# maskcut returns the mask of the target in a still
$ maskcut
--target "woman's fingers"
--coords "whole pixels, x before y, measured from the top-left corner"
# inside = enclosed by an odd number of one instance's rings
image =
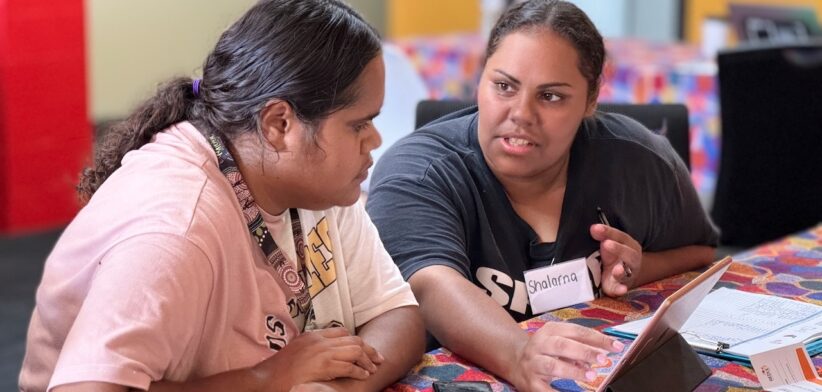
[[[548,382],[554,378],[570,379],[584,381],[593,381],[596,377],[596,372],[586,368],[574,365],[572,362],[566,361],[556,357],[546,356],[541,356],[536,362],[536,374]]]
[[[600,246],[600,251],[603,256],[603,265],[611,265],[625,263],[632,266],[639,262],[641,256],[640,252],[628,245],[612,240],[604,240]]]
[[[564,359],[573,362],[578,362],[590,365],[603,365],[607,363],[607,351],[567,337],[561,336],[552,336],[544,340],[544,354]]]
[[[618,297],[623,295],[628,292],[628,286],[615,279],[604,279],[601,287],[603,292],[608,296],[613,297]]]
[[[530,348],[525,361],[528,365],[532,386],[534,377],[541,379],[547,385],[555,378],[563,378],[589,382],[594,380],[598,374],[591,367],[595,365],[603,366],[608,363],[607,352],[619,352],[624,348],[623,344],[595,330],[566,322],[548,322],[530,338],[529,343]]]
[[[642,255],[642,249],[638,242],[628,234],[612,227],[600,224],[593,224],[590,229],[591,236],[600,242],[600,256],[603,270],[602,289],[605,294],[611,296],[619,296],[625,294],[631,286],[636,274],[641,269]]]
[[[344,336],[329,340],[333,347],[333,358],[337,360],[350,362],[355,364],[363,369],[373,373],[377,372],[377,364],[381,363],[384,358],[371,346],[367,344],[360,338],[356,336]]]
[[[353,363],[348,361],[331,361],[326,368],[328,378],[324,380],[329,381],[337,378],[346,377],[362,380],[367,379],[372,373]]]
[[[600,362],[599,354],[605,352],[620,352],[625,345],[593,329],[566,322],[548,322],[529,339],[530,344],[537,343],[540,348],[540,352],[544,354],[560,356],[574,360],[581,360],[593,364]],[[577,351],[581,350],[586,354],[580,355]],[[569,350],[576,351],[573,353],[565,352]]]
[[[384,361],[384,357],[373,347],[369,345],[363,341],[362,343],[362,347],[364,351],[367,355],[370,360],[378,365]]]
[[[590,229],[590,233],[595,240],[601,242],[600,251],[608,254],[603,254],[603,263],[613,263],[619,260],[627,260],[630,262],[638,261],[641,254],[641,247],[637,241],[628,234],[615,228],[600,224],[593,224]]]

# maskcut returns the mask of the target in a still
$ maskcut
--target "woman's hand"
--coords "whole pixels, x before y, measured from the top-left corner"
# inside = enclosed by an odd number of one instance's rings
[[[619,352],[624,348],[623,344],[592,329],[566,322],[548,322],[530,337],[526,344],[518,350],[517,374],[511,381],[519,391],[532,392],[541,392],[554,391],[550,386],[551,381],[556,378],[563,378],[584,381],[591,381],[595,379],[596,373],[589,366],[594,365],[603,365],[607,363],[607,352]]]
[[[303,333],[295,338],[277,353],[255,366],[253,371],[263,377],[272,381],[272,385],[276,385],[284,391],[289,391],[293,387],[318,381],[329,381],[339,378],[349,378],[364,380],[376,371],[383,358],[374,348],[364,342],[360,337],[351,335],[343,328],[333,328]],[[320,390],[317,385],[308,385],[296,390]]]
[[[607,295],[613,297],[624,295],[633,286],[642,267],[642,249],[639,243],[628,234],[612,227],[601,224],[593,224],[590,229],[590,234],[595,240],[600,241],[600,254],[602,265],[602,272],[601,289]]]

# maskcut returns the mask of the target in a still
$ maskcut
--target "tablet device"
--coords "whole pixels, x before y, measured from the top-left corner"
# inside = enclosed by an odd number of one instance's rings
[[[633,364],[645,358],[678,332],[679,328],[684,324],[702,300],[711,290],[732,262],[731,257],[726,257],[685,285],[663,301],[650,320],[615,366],[613,370],[603,381],[597,390],[599,392],[603,391],[618,377],[629,370]]]

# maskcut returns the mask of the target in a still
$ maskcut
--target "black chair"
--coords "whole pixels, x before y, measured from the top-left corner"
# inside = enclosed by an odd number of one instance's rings
[[[599,103],[597,108],[601,111],[622,114],[634,119],[653,131],[666,136],[676,152],[690,170],[689,129],[688,108],[682,104],[632,104],[610,103]],[[469,101],[447,100],[425,100],[419,102],[416,109],[416,115],[415,128],[418,128],[436,119],[452,112],[472,106],[476,102]]]
[[[748,247],[781,237],[812,226],[822,221],[822,40],[812,43],[783,46],[752,47],[722,52],[718,55],[719,89],[721,112],[721,156],[712,213],[713,220],[721,230],[721,244],[731,246]]]
[[[423,100],[418,102],[416,107],[415,122],[415,129],[418,129],[424,125],[447,114],[476,105],[476,101],[458,100]]]

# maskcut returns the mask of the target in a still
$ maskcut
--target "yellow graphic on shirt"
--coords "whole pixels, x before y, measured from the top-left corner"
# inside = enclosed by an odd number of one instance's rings
[[[324,289],[332,284],[336,281],[337,277],[333,255],[333,247],[328,232],[328,223],[325,217],[317,223],[316,227],[311,230],[306,237],[307,241],[305,248],[305,264],[307,272],[310,296],[313,298]]]

